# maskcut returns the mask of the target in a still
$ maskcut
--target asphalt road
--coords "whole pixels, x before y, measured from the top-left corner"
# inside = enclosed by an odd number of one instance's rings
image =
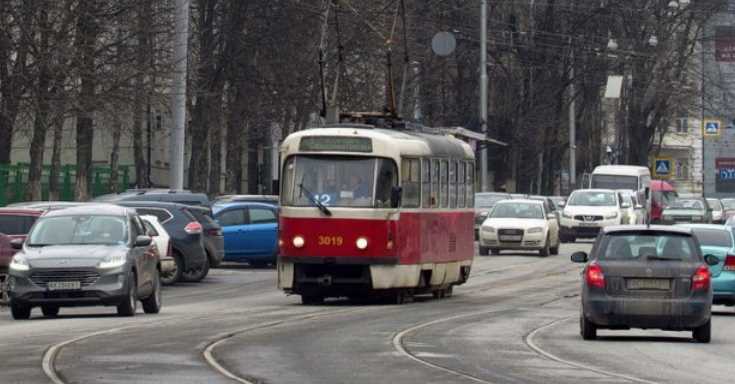
[[[213,270],[205,282],[168,288],[164,292],[164,310],[158,315],[144,315],[141,310],[136,318],[116,318],[113,308],[62,309],[59,319],[44,319],[36,309],[30,321],[12,321],[6,308],[0,309],[0,383],[392,383],[617,383],[621,382],[656,383],[726,382],[735,375],[735,367],[731,362],[735,346],[735,309],[720,307],[713,321],[713,342],[708,345],[690,342],[690,334],[652,331],[601,331],[599,341],[584,342],[578,333],[580,267],[569,262],[571,252],[590,249],[590,244],[562,245],[561,255],[542,258],[535,255],[509,254],[476,258],[470,282],[456,289],[452,298],[438,300],[419,296],[415,302],[401,306],[333,301],[321,306],[302,306],[297,296],[286,296],[276,289],[274,270],[235,268]]]

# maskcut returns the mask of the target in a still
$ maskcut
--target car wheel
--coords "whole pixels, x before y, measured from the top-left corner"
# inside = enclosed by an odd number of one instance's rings
[[[203,280],[207,276],[210,269],[210,265],[209,258],[206,256],[204,264],[200,269],[189,272],[184,272],[182,276],[184,281],[191,282],[199,282]]]
[[[487,256],[489,253],[489,248],[487,247],[480,246],[479,249],[479,254],[482,256]]]
[[[48,306],[43,306],[41,307],[43,315],[46,317],[54,317],[58,316],[60,308],[58,306],[46,305]]]
[[[539,252],[541,257],[545,257],[549,256],[550,252],[550,248],[549,241],[548,236],[544,247]]]
[[[301,296],[301,300],[303,305],[316,305],[323,304],[324,300],[324,296],[314,295],[306,295],[302,294]]]
[[[130,317],[135,315],[137,308],[137,282],[135,274],[131,272],[128,278],[128,291],[126,297],[117,307],[117,314],[120,316]]]
[[[499,255],[500,255],[501,250],[499,249],[491,249],[491,254],[496,256]]]
[[[697,342],[702,343],[709,343],[711,340],[711,318],[705,324],[693,330],[693,337]]]
[[[11,314],[14,320],[25,320],[30,318],[32,308],[29,306],[18,304],[11,301],[10,304]]]
[[[177,251],[173,251],[174,266],[172,270],[168,272],[164,273],[160,273],[161,281],[162,285],[172,285],[176,283],[181,280],[183,269],[183,258],[181,254]]]
[[[555,247],[551,247],[550,250],[551,255],[557,255],[559,254],[559,250],[561,242],[559,241],[558,241]]]
[[[582,315],[580,317],[580,331],[581,335],[584,340],[593,340],[597,338],[597,329],[596,325],[591,322]]]
[[[158,277],[158,274],[154,274],[153,287],[153,291],[150,296],[143,300],[142,301],[142,305],[143,309],[146,314],[156,314],[160,312],[161,307],[162,303],[161,294],[161,286],[160,277]]]

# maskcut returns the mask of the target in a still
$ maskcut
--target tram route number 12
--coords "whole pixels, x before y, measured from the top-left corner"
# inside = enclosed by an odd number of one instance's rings
[[[343,242],[343,238],[340,236],[319,236],[318,239],[318,245],[323,246],[342,246]]]
[[[321,203],[321,204],[325,206],[329,206],[332,200],[333,200],[331,195],[327,194],[316,194],[315,196],[314,194],[314,199]]]

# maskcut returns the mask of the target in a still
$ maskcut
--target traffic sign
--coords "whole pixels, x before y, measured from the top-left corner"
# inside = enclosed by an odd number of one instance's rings
[[[714,119],[708,119],[703,121],[703,136],[719,136],[721,128],[721,121]]]
[[[663,178],[667,178],[671,177],[672,173],[672,159],[668,158],[656,158],[654,164],[654,173],[656,177]]]

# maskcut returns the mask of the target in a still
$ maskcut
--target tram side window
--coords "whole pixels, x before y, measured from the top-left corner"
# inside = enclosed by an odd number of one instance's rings
[[[425,209],[431,207],[431,171],[430,160],[424,158],[422,161],[422,205]]]
[[[465,164],[463,161],[459,161],[457,165],[458,165],[458,170],[457,174],[458,186],[457,199],[458,197],[457,208],[464,208],[465,206],[466,183],[465,174]]]
[[[449,165],[449,208],[457,208],[457,161],[453,160],[450,160]]]
[[[440,193],[440,161],[436,159],[432,159],[432,173],[431,177],[432,181],[431,202],[431,208],[439,208],[440,199],[439,201]]]
[[[393,187],[398,185],[398,172],[394,161],[387,159],[379,159],[375,201],[376,207],[390,207],[391,193]]]
[[[420,164],[418,159],[402,159],[402,188],[403,192],[402,199],[402,206],[408,208],[415,208],[419,207],[421,201],[420,196],[421,189],[420,178]]]
[[[448,164],[447,160],[442,160],[441,163],[441,208],[448,208],[449,197],[448,190],[449,185],[448,178]]]
[[[475,177],[475,173],[474,162],[467,162],[466,165],[467,166],[466,173],[466,183],[467,187],[466,200],[466,204],[469,208],[474,206],[474,189],[475,183],[474,179]]]
[[[290,156],[285,163],[282,175],[281,198],[281,205],[290,205],[294,202],[289,198],[293,196],[293,192],[294,166],[294,158]]]

